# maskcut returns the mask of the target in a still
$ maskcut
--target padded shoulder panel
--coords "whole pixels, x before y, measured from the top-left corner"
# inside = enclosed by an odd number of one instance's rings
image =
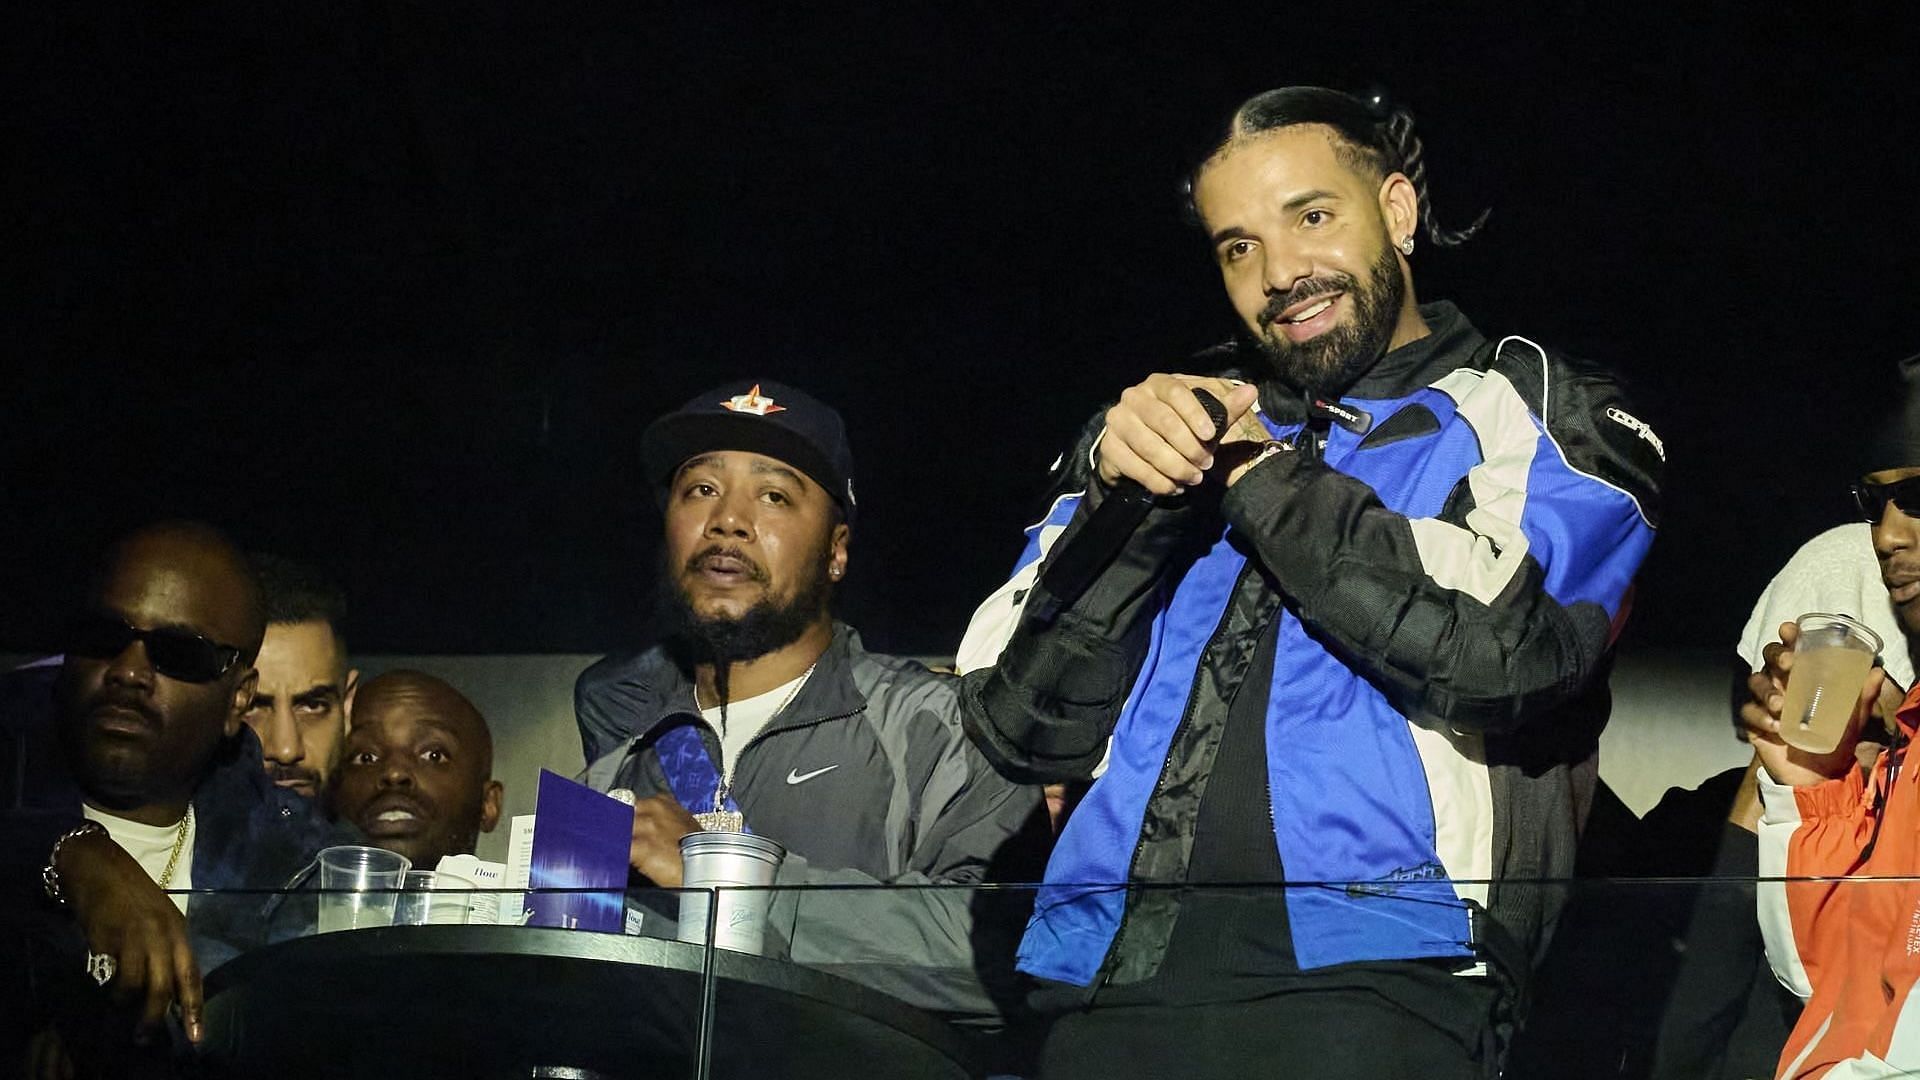
[[[1653,428],[1642,420],[1616,375],[1600,366],[1547,350],[1525,338],[1507,337],[1500,342],[1490,368],[1503,375],[1546,426],[1549,435],[1571,467],[1626,493],[1635,501],[1649,524],[1657,528],[1660,487],[1665,465],[1664,445]]]

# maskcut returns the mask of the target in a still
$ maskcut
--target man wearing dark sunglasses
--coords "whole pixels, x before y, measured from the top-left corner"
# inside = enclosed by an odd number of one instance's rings
[[[188,893],[180,890],[277,888],[333,836],[309,802],[273,785],[263,770],[259,744],[240,719],[256,686],[253,662],[264,632],[258,587],[244,559],[219,533],[201,524],[171,523],[140,529],[114,546],[65,642],[65,660],[51,672],[52,753],[43,761],[5,763],[15,775],[33,777],[0,811],[1,978],[22,978],[30,991],[27,1022],[58,1033],[57,1040],[83,1074],[130,1075],[144,1070],[142,1054],[127,1037],[137,1031],[151,1041],[174,1005],[188,1040],[202,1037],[200,973],[236,950],[267,941],[283,908],[276,896]]]
[[[1856,706],[1852,724],[1832,753],[1817,755],[1787,747],[1779,736],[1784,689],[1791,676],[1799,627],[1787,621],[1764,653],[1765,667],[1753,675],[1741,715],[1761,764],[1760,872],[1763,877],[1824,878],[1761,887],[1760,920],[1772,969],[1806,1005],[1781,1054],[1779,1075],[1886,1075],[1920,1066],[1920,1055],[1896,1034],[1914,1023],[1912,947],[1916,889],[1896,882],[1848,887],[1845,878],[1908,877],[1920,872],[1920,783],[1901,765],[1920,720],[1920,686],[1909,692],[1894,714],[1892,742],[1868,765],[1855,752],[1886,675],[1876,665]],[[1913,660],[1920,635],[1920,466],[1869,473],[1854,486],[1856,506],[1871,525],[1872,547],[1901,635],[1886,642],[1883,655]]]
[[[1869,523],[1881,523],[1889,503],[1896,505],[1907,518],[1920,518],[1920,469],[1900,469],[1874,473],[1864,477],[1852,487],[1856,506]]]

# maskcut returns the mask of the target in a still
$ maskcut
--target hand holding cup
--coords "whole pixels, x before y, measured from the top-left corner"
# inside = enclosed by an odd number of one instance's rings
[[[1809,685],[1796,695],[1787,692],[1797,662],[1804,668],[1803,678],[1820,678],[1813,665],[1804,663],[1804,650],[1797,656],[1795,647],[1801,644],[1802,632],[1799,622],[1786,622],[1779,627],[1780,640],[1763,649],[1764,667],[1747,679],[1750,699],[1740,707],[1740,719],[1761,763],[1775,782],[1790,786],[1807,786],[1845,775],[1855,764],[1854,747],[1881,690],[1885,672],[1876,665],[1869,667],[1856,691],[1846,696],[1852,706],[1826,750],[1793,745],[1793,740],[1818,746],[1824,740],[1803,738],[1812,707],[1802,703],[1817,700]],[[1792,696],[1795,708],[1782,720]],[[1848,689],[1835,686],[1821,690]]]

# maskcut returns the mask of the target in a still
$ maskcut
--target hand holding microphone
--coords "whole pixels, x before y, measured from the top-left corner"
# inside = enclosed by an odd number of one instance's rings
[[[1177,495],[1204,480],[1204,471],[1214,466],[1214,452],[1221,443],[1266,437],[1250,410],[1258,392],[1253,386],[1222,379],[1157,374],[1127,392],[1107,415],[1108,427],[1099,450],[1099,471],[1109,490],[1069,543],[1051,553],[1026,612],[1043,627],[1078,600],[1126,544],[1159,497]],[[1252,423],[1258,434],[1236,426],[1236,422]]]
[[[1132,480],[1154,496],[1177,495],[1204,480],[1205,473],[1213,467],[1216,446],[1246,440],[1263,440],[1268,436],[1250,410],[1257,399],[1257,387],[1227,379],[1160,373],[1125,391],[1106,415],[1106,429],[1096,457],[1100,479],[1111,488],[1123,480]],[[1205,391],[1223,410],[1221,421],[1210,416],[1195,391]]]

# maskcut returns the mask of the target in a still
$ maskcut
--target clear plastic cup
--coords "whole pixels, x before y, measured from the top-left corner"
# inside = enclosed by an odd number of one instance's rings
[[[763,951],[765,930],[775,877],[786,852],[783,846],[772,840],[742,832],[696,831],[680,838],[683,865],[683,887],[691,891],[681,893],[676,937],[683,942],[702,943],[706,940],[710,905],[714,913],[713,945],[720,948],[758,955]]]
[[[409,861],[397,853],[369,846],[349,845],[322,849],[317,858],[322,891],[318,905],[318,928],[321,933],[391,925],[405,876],[410,867]]]
[[[1848,616],[1823,613],[1807,613],[1798,619],[1799,635],[1793,650],[1793,663],[1788,675],[1780,718],[1781,737],[1789,745],[1813,753],[1829,753],[1837,747],[1846,732],[1862,688],[1883,643],[1874,631]]]
[[[404,890],[398,898],[393,921],[393,925],[463,925],[468,922],[473,884],[456,875],[433,871],[411,870],[405,875]]]

